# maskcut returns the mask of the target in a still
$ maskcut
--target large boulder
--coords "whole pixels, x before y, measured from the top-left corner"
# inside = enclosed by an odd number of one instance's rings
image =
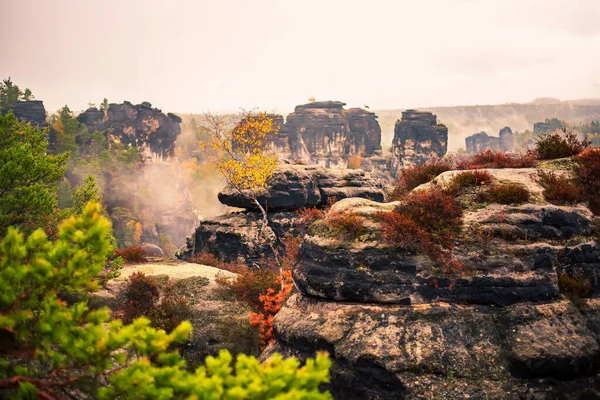
[[[181,118],[171,113],[165,114],[156,108],[152,108],[150,103],[144,102],[138,105],[134,105],[126,101],[121,104],[110,103],[106,112],[93,107],[89,108],[78,116],[77,120],[87,126],[89,132],[110,130],[110,140],[120,142],[126,146],[130,145],[135,146],[148,158],[160,158],[172,156],[175,148],[175,142],[181,131],[180,125]]]
[[[257,197],[261,205],[271,211],[278,210],[296,210],[304,207],[321,206],[328,204],[332,199],[339,200],[344,198],[357,197],[368,198],[378,201],[384,201],[384,193],[382,185],[374,176],[361,170],[342,169],[338,170],[333,170],[318,166],[282,164],[278,166],[269,182],[268,189]],[[253,210],[257,210],[256,205],[248,199],[248,194],[240,192],[231,188],[227,188],[218,194],[220,202],[229,206]]]

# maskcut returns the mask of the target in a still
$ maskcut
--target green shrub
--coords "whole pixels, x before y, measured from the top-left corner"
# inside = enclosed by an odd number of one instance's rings
[[[537,158],[541,160],[556,159],[573,156],[578,154],[590,145],[585,139],[580,141],[575,133],[569,132],[564,128],[550,133],[541,133],[535,140],[535,148],[534,152]]]

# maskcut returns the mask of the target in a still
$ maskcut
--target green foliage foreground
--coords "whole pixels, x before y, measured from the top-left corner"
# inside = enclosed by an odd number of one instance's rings
[[[117,320],[112,320],[108,308],[92,310],[83,302],[69,306],[59,299],[57,291],[76,291],[95,290],[98,285],[93,279],[102,269],[111,248],[109,239],[110,223],[102,214],[99,205],[90,202],[84,209],[82,215],[70,217],[61,224],[56,241],[51,242],[40,228],[26,238],[15,228],[9,228],[7,235],[0,243],[0,397],[58,399],[68,394],[70,398],[130,399],[331,399],[330,394],[319,392],[319,385],[328,381],[329,358],[323,353],[301,367],[296,359],[283,360],[279,355],[262,365],[254,358],[240,355],[234,364],[230,354],[224,350],[216,358],[208,357],[205,365],[191,372],[172,345],[186,341],[191,331],[190,322],[182,323],[170,333],[152,328],[148,320],[141,317],[128,326]]]

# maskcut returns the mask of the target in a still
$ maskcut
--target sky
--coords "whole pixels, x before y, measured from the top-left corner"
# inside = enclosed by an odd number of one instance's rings
[[[313,97],[319,100],[341,100],[352,106],[389,109],[429,106],[491,104],[527,102],[539,97],[566,99],[600,97],[600,0],[409,0],[211,0],[0,0],[0,78],[9,77],[22,88],[29,87],[50,113],[67,103],[72,110],[84,110],[89,103],[130,101],[136,104],[146,100],[166,112],[193,113],[256,109],[286,113]]]

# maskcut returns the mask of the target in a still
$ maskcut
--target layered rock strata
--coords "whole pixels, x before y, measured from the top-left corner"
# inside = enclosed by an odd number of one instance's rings
[[[517,399],[567,399],[598,398],[600,393],[600,247],[596,241],[594,216],[584,205],[562,206],[544,204],[538,194],[533,194],[535,204],[509,205],[490,204],[465,210],[462,233],[455,240],[454,259],[470,272],[456,276],[440,275],[430,257],[383,241],[381,223],[382,215],[392,212],[399,203],[380,204],[363,199],[345,199],[333,205],[328,214],[354,214],[364,218],[367,233],[352,241],[329,235],[325,230],[315,229],[306,236],[300,252],[301,261],[292,274],[299,292],[290,298],[274,319],[275,341],[262,356],[265,360],[275,351],[304,358],[325,349],[334,360],[330,389],[336,399],[453,399],[476,398]],[[511,182],[511,174],[496,174],[498,181]],[[579,288],[579,297],[574,296],[573,287]]]
[[[77,117],[78,121],[86,125],[90,132],[110,130],[110,141],[122,143],[126,146],[136,146],[145,157],[153,159],[173,156],[175,142],[181,131],[180,125],[181,118],[171,113],[165,114],[156,108],[152,108],[150,103],[144,102],[138,105],[134,105],[126,101],[121,104],[110,103],[106,111],[91,107]]]
[[[395,125],[392,146],[393,161],[392,166],[393,171],[403,167],[422,164],[431,157],[441,157],[446,154],[448,145],[448,128],[442,124],[438,124],[436,115],[426,111],[407,110],[402,113],[402,119],[397,121]]]

